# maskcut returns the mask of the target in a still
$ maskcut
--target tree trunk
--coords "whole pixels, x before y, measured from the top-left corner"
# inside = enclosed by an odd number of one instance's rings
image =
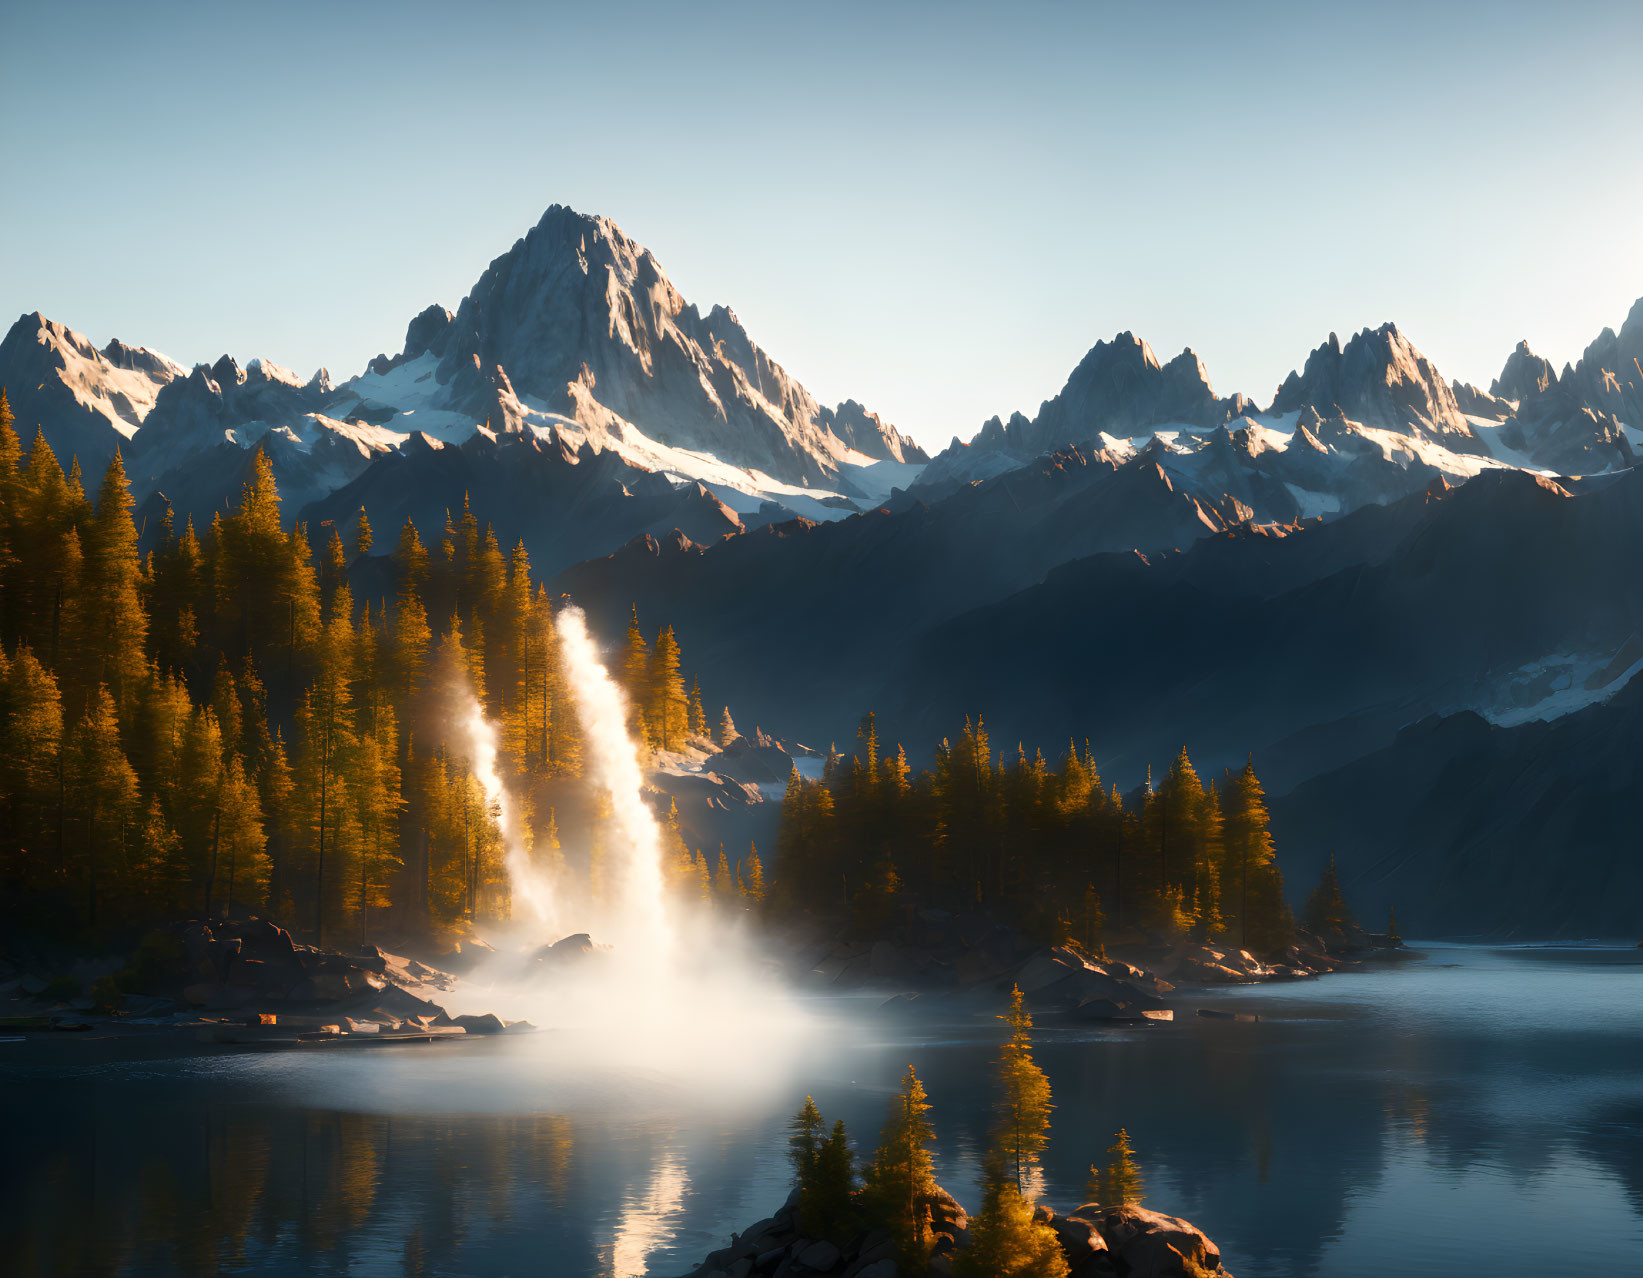
[[[56,846],[59,878],[67,882],[65,828],[66,798],[66,745],[60,739],[58,749],[58,791],[56,821]]]
[[[1240,908],[1241,938],[1241,949],[1247,949],[1248,945],[1247,931],[1248,913],[1247,880],[1248,858],[1247,842],[1241,849],[1241,885]]]
[[[206,883],[204,913],[208,919],[210,915],[217,867],[220,837],[220,797],[214,809],[213,818],[213,831],[210,863]]]
[[[87,844],[88,866],[88,918],[91,923],[95,924],[97,907],[97,878],[96,837],[97,803],[93,801],[88,816],[88,839]]]
[[[236,874],[237,850],[237,845],[231,849],[228,866],[228,878],[224,919],[232,919],[232,897]]]
[[[322,746],[320,765],[320,796],[318,857],[316,871],[316,941],[321,947],[324,942],[324,885],[325,833],[327,810],[327,788],[331,723],[328,711]]]

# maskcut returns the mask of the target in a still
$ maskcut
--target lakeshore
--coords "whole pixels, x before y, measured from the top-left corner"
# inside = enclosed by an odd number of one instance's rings
[[[184,1043],[115,1052],[65,1032],[0,1046],[0,1105],[19,1154],[6,1168],[3,1232],[24,1240],[22,1273],[170,1273],[182,1254],[282,1267],[398,1273],[413,1250],[432,1268],[501,1273],[554,1253],[575,1273],[665,1276],[686,1272],[786,1199],[785,1122],[806,1092],[871,1147],[899,1072],[911,1061],[930,1090],[939,1181],[964,1204],[979,1202],[979,1152],[992,1119],[983,1079],[1000,1037],[988,1020],[913,1010],[877,1016],[879,999],[852,993],[800,999],[809,1027],[789,1038],[774,1006],[751,999],[737,1018],[671,1050],[649,1042],[617,1061],[593,1029],[475,1037],[454,1046],[264,1053]],[[1180,1006],[1228,1011],[1230,1018],[1180,1017],[1170,1023],[1041,1026],[1037,1053],[1056,1090],[1056,1128],[1045,1166],[1045,1201],[1071,1208],[1114,1125],[1128,1128],[1149,1184],[1146,1205],[1191,1221],[1219,1244],[1227,1270],[1286,1278],[1343,1278],[1388,1270],[1433,1278],[1473,1265],[1513,1278],[1560,1267],[1620,1273],[1643,1244],[1643,1087],[1635,1067],[1643,1048],[1643,970],[1636,948],[1489,948],[1410,943],[1428,958],[1312,980],[1194,990]]]

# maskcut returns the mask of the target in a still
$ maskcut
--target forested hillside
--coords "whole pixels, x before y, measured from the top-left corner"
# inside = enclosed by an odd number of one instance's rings
[[[349,579],[374,542],[363,511],[349,545],[333,530],[316,557],[306,527],[284,523],[269,461],[260,451],[240,500],[203,530],[165,520],[153,550],[141,556],[122,458],[116,453],[91,501],[76,462],[66,474],[42,434],[23,450],[0,392],[0,867],[11,899],[52,903],[90,926],[182,915],[267,911],[321,940],[362,939],[385,929],[441,934],[510,910],[498,821],[477,775],[481,741],[495,724],[498,769],[522,801],[515,823],[533,858],[599,885],[604,811],[582,783],[581,730],[559,661],[550,601],[519,545],[507,554],[464,508],[430,549],[407,524],[392,555],[393,572],[358,575],[395,583],[376,598],[356,598]],[[682,677],[678,644],[665,624],[647,645],[633,617],[618,674],[633,705],[633,729],[646,744],[670,750],[706,726],[700,699]],[[670,869],[685,891],[705,891],[709,869],[669,825]],[[563,866],[561,830],[586,852]]]
[[[832,757],[821,780],[807,781],[794,772],[785,797],[773,901],[779,908],[837,907],[867,928],[882,927],[910,905],[937,906],[961,913],[986,910],[1051,945],[1074,939],[1096,954],[1109,934],[1129,938],[1143,932],[1223,938],[1265,955],[1288,945],[1293,927],[1269,829],[1265,795],[1252,761],[1205,787],[1183,747],[1156,787],[1150,780],[1127,798],[1100,778],[1089,746],[1069,742],[1058,771],[1039,753],[994,754],[984,722],[965,720],[961,734],[936,745],[934,769],[913,778],[903,748],[881,752],[873,713],[862,719],[855,753],[847,759]]]

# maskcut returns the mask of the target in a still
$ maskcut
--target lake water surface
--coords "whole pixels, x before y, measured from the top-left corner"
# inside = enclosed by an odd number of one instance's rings
[[[785,1198],[784,1122],[808,1092],[869,1151],[900,1072],[912,1062],[932,1097],[940,1180],[970,1206],[990,1120],[989,1065],[1001,1036],[992,1024],[887,1019],[857,1001],[813,1004],[809,1034],[796,1045],[774,1031],[775,1013],[753,1002],[707,1043],[614,1064],[600,1045],[572,1032],[419,1048],[176,1057],[92,1064],[93,1049],[54,1049],[48,1066],[33,1047],[0,1044],[0,1269],[21,1274],[239,1273],[675,1275]],[[1241,1277],[1636,1273],[1643,1253],[1643,950],[1422,948],[1427,960],[1289,985],[1182,994],[1175,1024],[1112,1030],[1040,1030],[1038,1052],[1057,1102],[1043,1195],[1063,1210],[1080,1202],[1089,1167],[1123,1125],[1140,1155],[1150,1206],[1193,1220],[1222,1246],[1226,1266]],[[1198,1006],[1259,1012],[1260,1023],[1197,1018]]]

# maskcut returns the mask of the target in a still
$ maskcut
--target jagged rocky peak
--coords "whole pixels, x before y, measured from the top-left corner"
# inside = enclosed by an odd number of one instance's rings
[[[1635,427],[1643,425],[1643,297],[1633,304],[1619,334],[1608,327],[1588,346],[1572,372],[1582,404],[1600,413],[1606,413]]]
[[[7,355],[0,369],[19,367],[30,354],[38,368],[53,368],[88,383],[100,375],[118,371],[138,374],[159,386],[183,374],[183,369],[167,357],[146,348],[130,346],[118,339],[111,339],[101,351],[83,334],[36,311],[21,315],[0,343]]]
[[[160,383],[168,382],[181,373],[180,367],[168,358],[146,348],[129,346],[117,339],[111,339],[100,354],[114,367],[146,375]]]
[[[866,411],[827,410],[752,341],[732,311],[719,305],[703,314],[676,290],[652,255],[612,222],[555,204],[526,236],[491,263],[453,315],[432,307],[411,322],[403,355],[371,363],[378,374],[429,351],[437,356],[436,383],[448,391],[448,407],[481,418],[493,404],[489,370],[475,385],[471,369],[502,369],[519,399],[577,421],[594,434],[616,435],[629,423],[661,445],[706,452],[734,465],[755,467],[788,482],[829,481],[851,447],[876,458],[905,459],[913,445]]]
[[[824,422],[847,446],[871,457],[909,463],[924,463],[930,460],[928,454],[909,437],[902,434],[892,425],[851,398],[841,403],[835,408],[821,410]]]
[[[438,356],[443,354],[446,338],[453,316],[451,312],[437,303],[426,308],[409,322],[402,351],[391,358],[384,353],[376,356],[368,363],[368,371],[380,375],[385,375],[397,367],[428,353]]]
[[[1079,363],[1060,392],[1042,405],[1038,416],[1030,422],[1017,412],[1006,426],[995,417],[985,424],[973,443],[978,447],[1000,449],[1027,458],[1060,446],[1092,440],[1101,433],[1128,438],[1170,423],[1210,427],[1235,419],[1250,407],[1242,395],[1217,399],[1202,361],[1189,349],[1161,365],[1148,344],[1126,330],[1110,341],[1097,342]]]
[[[4,386],[21,430],[27,437],[38,426],[55,452],[65,460],[77,456],[86,470],[100,469],[123,440],[131,438],[151,411],[160,390],[185,373],[179,365],[155,352],[113,340],[101,351],[84,335],[35,311],[21,315],[0,341],[0,386]]]
[[[1495,394],[1480,390],[1471,384],[1453,380],[1450,387],[1460,411],[1469,416],[1503,420],[1511,416],[1514,411],[1512,402]]]
[[[1392,322],[1375,329],[1363,329],[1343,346],[1334,332],[1310,354],[1301,372],[1292,372],[1279,388],[1269,411],[1278,415],[1312,406],[1326,417],[1336,412],[1365,425],[1403,432],[1414,431],[1441,439],[1449,448],[1463,450],[1482,447],[1460,409],[1451,388],[1431,363]]]
[[[237,363],[229,354],[225,353],[213,364],[207,370],[211,379],[222,390],[241,384],[244,380],[244,376]]]
[[[1586,349],[1579,361],[1556,374],[1551,364],[1521,343],[1508,359],[1494,390],[1515,400],[1514,418],[1505,423],[1501,440],[1530,456],[1536,464],[1565,474],[1585,474],[1636,464],[1637,456],[1624,428],[1643,422],[1643,302],[1637,302],[1619,333],[1607,327]]]
[[[1556,371],[1548,360],[1533,353],[1526,340],[1521,340],[1508,358],[1500,375],[1491,383],[1490,394],[1498,398],[1521,403],[1553,388],[1559,380]]]

